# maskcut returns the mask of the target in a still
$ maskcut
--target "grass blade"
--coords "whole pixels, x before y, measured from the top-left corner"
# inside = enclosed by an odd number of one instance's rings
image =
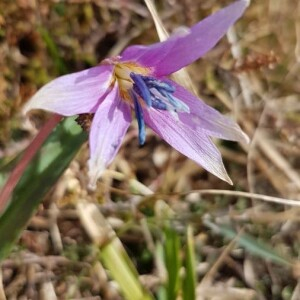
[[[139,280],[139,275],[117,235],[95,204],[81,200],[77,205],[77,209],[83,226],[94,243],[100,250],[100,258],[108,270],[110,275],[118,284],[125,299],[132,300],[149,300],[153,299],[151,295],[141,284]]]
[[[166,286],[167,290],[167,299],[176,299],[176,297],[180,287],[180,269],[181,265],[180,252],[180,241],[179,236],[176,231],[169,226],[166,226],[164,230],[165,236],[165,248],[164,246],[165,254],[165,263],[168,275],[168,281]]]
[[[182,287],[183,300],[192,300],[196,299],[196,271],[195,267],[196,261],[195,257],[194,242],[193,230],[190,224],[187,228],[187,237],[186,244],[185,259],[184,263],[185,271],[185,275],[183,280]]]
[[[254,238],[245,234],[241,234],[237,239],[237,243],[244,247],[247,250],[253,254],[267,260],[283,265],[290,265],[291,263],[289,260],[281,256],[275,252],[272,248],[260,241],[255,240]],[[227,226],[220,226],[205,219],[204,224],[215,232],[221,235],[230,239],[236,238],[238,235],[233,229]]]

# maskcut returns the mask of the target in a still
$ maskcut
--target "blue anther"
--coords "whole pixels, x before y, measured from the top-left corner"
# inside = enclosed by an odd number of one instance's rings
[[[132,95],[134,104],[135,112],[138,124],[139,134],[138,136],[139,140],[139,144],[142,145],[145,143],[146,135],[145,124],[144,120],[143,111],[141,106],[136,96],[133,91]]]
[[[152,97],[152,107],[159,110],[167,110],[167,105],[157,97]]]
[[[184,112],[188,112],[190,111],[188,106],[183,102],[176,98],[171,94],[164,91],[160,91],[162,95],[168,99],[170,104],[174,107],[175,111]]]
[[[139,95],[146,103],[148,107],[150,107],[152,106],[151,101],[151,95],[149,89],[143,79],[142,76],[139,75],[134,73],[131,73],[130,76],[133,80],[136,87],[134,85],[134,88]]]
[[[174,108],[178,108],[178,105],[176,100],[167,92],[163,90],[158,91],[160,92],[162,96],[166,97],[169,101],[169,102]]]
[[[175,91],[175,87],[165,82],[162,82],[160,81],[158,86],[156,87],[160,90],[163,90],[169,93],[174,93]]]
[[[130,76],[134,82],[133,87],[133,93],[135,93],[136,100],[138,101],[137,97],[139,96],[144,100],[148,107],[152,107],[159,110],[166,110],[176,112],[184,112],[189,113],[189,108],[186,104],[175,97],[173,95],[176,89],[171,83],[154,78],[155,77],[146,76],[134,73],[131,73]]]
[[[172,93],[175,91],[175,87],[170,84],[166,82],[164,82],[153,77],[142,76],[143,79],[146,84],[147,84],[148,88],[155,88],[159,90],[163,90],[167,92]]]

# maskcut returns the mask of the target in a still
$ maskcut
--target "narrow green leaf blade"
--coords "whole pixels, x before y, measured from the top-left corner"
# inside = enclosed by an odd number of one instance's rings
[[[158,273],[161,279],[165,282],[166,273],[165,258],[164,247],[162,243],[160,242],[159,241],[156,245],[155,254],[156,259],[156,263],[159,267],[158,268]],[[156,295],[158,300],[168,300],[167,294],[167,290],[166,285],[162,284],[158,287],[158,289]]]
[[[184,265],[185,267],[185,276],[183,280],[182,288],[183,300],[195,300],[196,298],[196,270],[195,266],[196,262],[195,256],[194,241],[193,231],[191,226],[190,224],[187,228],[187,237],[185,257]]]
[[[237,243],[244,247],[248,251],[252,253],[252,254],[276,263],[283,265],[290,265],[291,261],[281,256],[272,249],[272,248],[261,241],[258,241],[249,235],[243,234],[237,238]],[[220,226],[205,219],[204,224],[215,232],[220,234],[230,239],[235,239],[238,235],[233,229],[227,226]]]
[[[125,299],[132,300],[149,300],[153,299],[151,295],[143,288],[139,280],[137,271],[131,261],[121,243],[119,239],[115,237],[111,242],[104,246],[101,250],[101,257],[105,265],[109,270],[111,275],[116,281],[119,285],[124,295]]]
[[[166,286],[167,290],[168,299],[176,299],[180,286],[180,269],[181,265],[180,252],[180,240],[177,232],[168,225],[164,228],[165,238],[165,248],[164,246],[165,254],[165,263],[168,275],[168,281]]]
[[[95,204],[90,203],[83,199],[81,199],[77,204],[77,208],[81,222],[87,233],[96,246],[99,247],[99,252],[100,258],[104,265],[108,270],[109,276],[116,281],[125,299],[132,300],[149,300],[153,299],[152,295],[143,287],[139,279],[139,275],[134,265],[128,255],[120,240],[117,236],[115,231]]]
[[[57,180],[62,174],[76,154],[83,142],[86,140],[87,136],[75,122],[73,118],[67,118],[61,122],[51,134],[40,150],[27,168],[24,174],[14,190],[10,203],[0,218],[0,261],[9,254],[9,252],[38,205],[42,200],[45,195],[53,186]]]

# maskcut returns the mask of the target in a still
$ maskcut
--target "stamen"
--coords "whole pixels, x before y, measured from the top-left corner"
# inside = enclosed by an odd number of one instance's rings
[[[163,90],[169,93],[174,93],[175,91],[175,87],[168,83],[157,79],[152,77],[142,76],[143,80],[144,80],[148,87],[149,88],[155,88],[160,91],[161,90]]]
[[[157,79],[153,77],[141,75],[133,72],[130,75],[130,76],[134,82],[133,87],[133,91],[145,101],[148,107],[152,107],[159,110],[167,110],[176,114],[178,112],[184,112],[189,113],[190,111],[189,107],[183,102],[172,95],[175,91],[175,87],[171,83]]]
[[[139,132],[139,144],[142,145],[145,143],[146,136],[145,125],[142,108],[134,92],[131,92],[134,104],[135,112],[138,124]]]
[[[152,97],[152,107],[159,110],[168,110],[168,108],[166,104],[157,97]]]
[[[146,103],[148,107],[151,107],[151,95],[149,89],[144,81],[142,76],[134,73],[131,73],[130,76],[134,82],[134,84],[133,88],[137,93]]]
[[[161,91],[162,95],[166,97],[169,101],[171,105],[175,108],[176,111],[181,112],[185,112],[189,113],[190,111],[189,107],[183,102],[178,99],[172,95],[163,91]]]

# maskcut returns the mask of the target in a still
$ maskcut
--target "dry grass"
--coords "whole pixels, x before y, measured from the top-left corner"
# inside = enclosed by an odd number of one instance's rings
[[[76,209],[78,198],[101,204],[101,210],[118,234],[135,263],[142,279],[154,290],[160,279],[151,251],[151,239],[140,221],[147,217],[154,225],[158,200],[164,200],[172,209],[178,227],[193,223],[197,256],[202,258],[197,266],[199,299],[206,295],[206,299],[300,299],[299,276],[299,206],[248,199],[235,191],[243,191],[287,199],[300,200],[300,103],[299,99],[300,85],[300,5],[293,0],[282,1],[276,0],[252,1],[245,15],[219,44],[205,57],[188,68],[196,90],[206,102],[237,119],[253,141],[247,149],[233,143],[218,141],[228,171],[234,183],[232,188],[206,172],[168,146],[149,131],[144,148],[138,148],[136,124],[131,127],[120,152],[94,193],[87,193],[86,162],[89,150],[84,146],[77,157],[30,221],[15,250],[2,264],[2,276],[3,288],[8,299],[101,299],[118,299],[116,288],[98,262],[94,246],[87,234]],[[65,1],[9,0],[0,2],[0,144],[1,166],[14,159],[37,132],[20,116],[20,108],[40,86],[60,74],[82,69],[95,64],[107,56],[119,53],[129,43],[152,43],[158,39],[150,16],[142,1],[125,1],[69,0]],[[170,33],[179,26],[192,24],[230,1],[202,0],[169,1],[158,1],[159,14]],[[238,232],[242,231],[267,244],[292,262],[291,266],[284,267],[252,255],[234,241],[230,243],[205,226],[204,216],[219,225],[231,225]],[[218,195],[193,192],[193,190],[233,190]],[[42,113],[35,116],[37,127],[48,117]],[[151,232],[153,239],[158,236]]]

